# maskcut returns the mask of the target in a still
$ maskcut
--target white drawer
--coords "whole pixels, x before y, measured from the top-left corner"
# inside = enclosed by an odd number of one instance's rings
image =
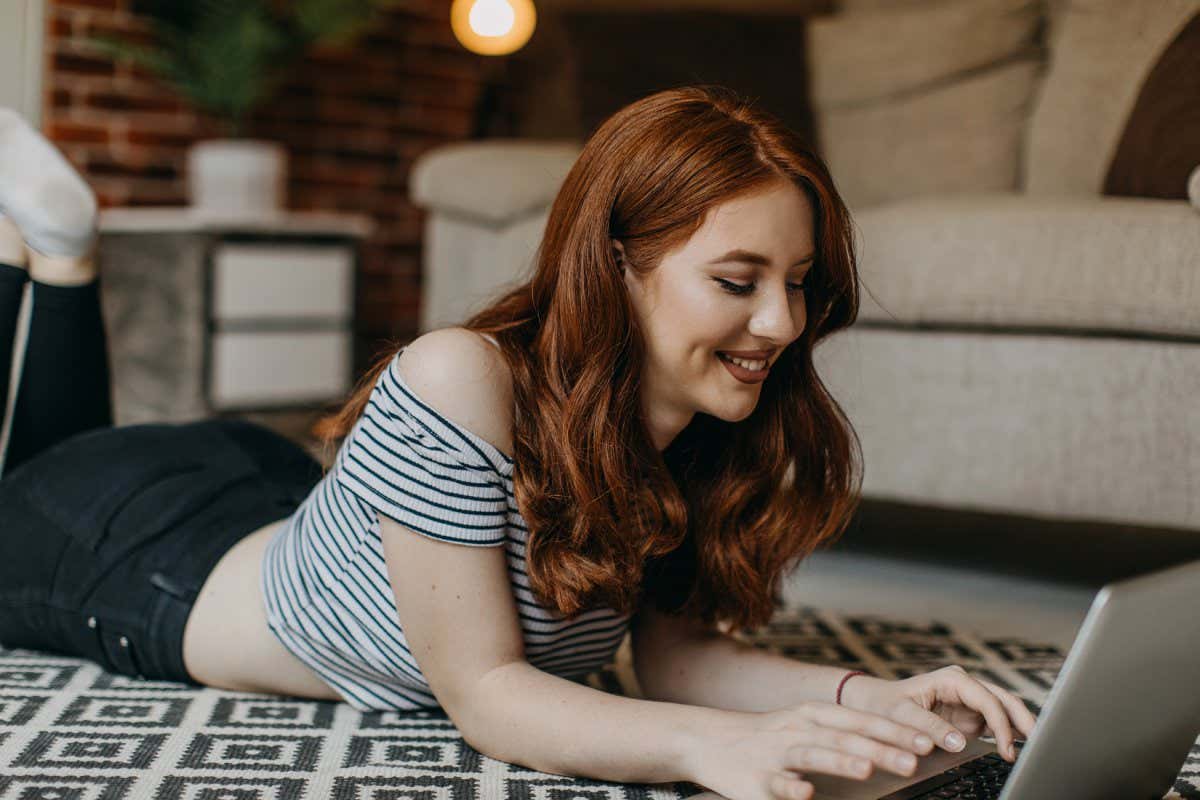
[[[246,319],[348,319],[352,316],[354,248],[340,245],[262,244],[222,244],[215,249],[213,267],[213,293],[212,314],[216,320]]]
[[[217,332],[212,335],[210,374],[210,401],[215,408],[246,407],[333,400],[345,395],[350,385],[351,359],[351,333],[348,329],[327,331],[243,332]]]

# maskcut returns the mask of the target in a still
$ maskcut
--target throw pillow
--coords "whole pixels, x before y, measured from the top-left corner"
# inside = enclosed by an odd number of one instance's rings
[[[854,107],[944,85],[1015,59],[1038,56],[1038,33],[1041,22],[1040,0],[962,0],[914,3],[886,7],[856,0],[850,12],[813,19],[809,27],[810,89],[814,107],[820,110]]]
[[[1026,190],[1032,194],[1144,194],[1157,197],[1185,197],[1187,174],[1200,160],[1200,138],[1197,134],[1197,36],[1194,19],[1200,12],[1200,0],[1073,0],[1063,9],[1052,44],[1051,64],[1031,120],[1025,164]]]
[[[1021,141],[1036,82],[1040,56],[1041,6],[1037,0],[945,0],[885,8],[869,2],[867,10],[813,20],[808,31],[813,104],[822,151],[847,203],[855,209],[909,197],[947,192],[1014,190],[1018,184]]]
[[[1103,194],[1178,199],[1186,199],[1189,175],[1200,163],[1200,12],[1185,25],[1165,50],[1145,80],[1127,120],[1108,171],[1103,190]]]
[[[911,197],[952,192],[1011,191],[1018,185],[1019,148],[1036,75],[1036,62],[1018,62],[942,87],[898,99],[847,109],[819,112],[818,124],[823,153],[845,202],[854,210]]]

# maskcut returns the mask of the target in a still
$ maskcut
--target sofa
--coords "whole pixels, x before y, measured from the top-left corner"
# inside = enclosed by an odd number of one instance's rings
[[[999,570],[1091,585],[1200,555],[1200,0],[956,0],[846,0],[829,14],[805,7],[803,52],[814,138],[853,214],[858,232],[863,302],[857,324],[817,349],[818,370],[857,428],[864,454],[864,505],[838,546],[899,557],[989,564]],[[528,276],[552,198],[581,147],[581,138],[511,136],[443,146],[420,157],[410,177],[411,197],[425,212],[421,330],[457,324],[497,291]]]

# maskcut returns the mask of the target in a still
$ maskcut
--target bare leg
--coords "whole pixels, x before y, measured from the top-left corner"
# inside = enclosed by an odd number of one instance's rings
[[[29,249],[29,271],[32,279],[41,283],[58,286],[81,286],[97,279],[98,273],[92,254],[78,257],[68,256],[48,256]]]
[[[18,288],[12,270],[6,287],[0,287],[0,365],[7,364],[6,375],[13,375],[16,391],[4,420],[0,420],[0,432],[7,430],[0,459],[5,474],[52,445],[83,431],[112,424],[111,395],[106,340],[99,300],[99,280],[94,261],[96,203],[90,189],[50,143],[11,112],[0,108],[0,211],[7,213],[23,241],[32,285],[32,308],[25,345],[18,354],[12,341],[4,348],[4,328],[16,329],[16,311],[9,325],[7,307],[19,308],[24,283]],[[14,250],[11,226],[7,238],[6,252]]]
[[[20,231],[15,224],[4,215],[0,213],[0,263],[19,267],[23,269],[27,267],[28,251]]]
[[[6,423],[10,419],[12,402],[15,398],[10,397],[10,388],[15,381],[11,380],[14,369],[14,352],[20,310],[28,277],[27,270],[27,250],[19,230],[10,220],[0,214],[0,472],[3,468],[3,457],[8,439],[9,427]]]

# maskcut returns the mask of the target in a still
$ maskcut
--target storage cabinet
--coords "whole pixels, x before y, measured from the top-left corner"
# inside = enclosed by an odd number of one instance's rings
[[[217,331],[212,336],[209,376],[209,397],[215,409],[251,408],[324,402],[342,396],[349,389],[352,341],[349,330],[296,330],[283,332],[257,331]]]
[[[342,323],[349,321],[352,315],[355,251],[352,246],[264,242],[255,244],[220,243],[216,246],[213,258],[212,313],[214,319],[222,322],[250,320],[323,320]]]
[[[344,244],[303,244],[268,241],[253,243],[219,243],[213,251],[211,297],[212,334],[208,370],[209,399],[214,408],[223,409],[320,402],[344,395],[351,381],[353,302],[355,248]]]
[[[108,333],[117,424],[200,419],[225,411],[278,410],[318,406],[342,398],[351,387],[356,267],[360,242],[370,231],[370,221],[359,216],[303,213],[284,214],[266,220],[228,221],[200,218],[185,209],[113,209],[102,213],[100,249],[102,299]]]

